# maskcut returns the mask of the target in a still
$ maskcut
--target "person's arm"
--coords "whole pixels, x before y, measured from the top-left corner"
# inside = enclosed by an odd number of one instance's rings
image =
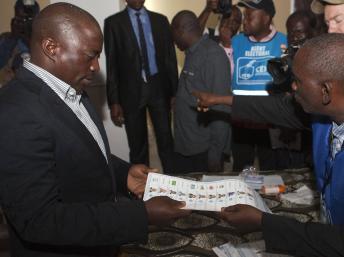
[[[209,123],[207,126],[209,127],[209,133],[208,164],[208,168],[210,172],[218,172],[222,170],[221,157],[225,147],[228,142],[228,136],[230,125],[227,112],[228,113],[231,106],[221,105],[217,105],[212,108],[208,115]],[[220,95],[230,95],[231,82],[230,65],[227,57],[221,48],[217,48],[207,54],[207,58],[202,68],[202,74],[204,74],[204,83],[206,83],[208,91]]]
[[[234,96],[232,104],[232,119],[252,121],[262,123],[260,122],[268,123],[283,127],[294,129],[301,129],[310,128],[310,115],[304,112],[302,108],[291,95],[280,95],[272,96]]]
[[[344,226],[333,226],[310,222],[306,223],[302,223],[292,219],[280,216],[264,213],[262,217],[262,228],[267,252],[284,252],[296,256],[307,256],[322,257],[326,256],[331,257],[337,257],[344,256]]]
[[[121,65],[117,62],[118,58],[117,54],[118,50],[115,32],[113,27],[112,20],[109,18],[104,21],[104,48],[106,59],[106,65],[107,81],[106,80],[108,104],[110,105],[117,104],[119,103],[118,85],[119,85],[119,76],[118,72],[119,70],[118,65]]]
[[[165,57],[164,62],[167,74],[170,90],[169,98],[170,97],[175,97],[177,91],[178,85],[178,70],[177,61],[174,43],[172,38],[172,34],[170,25],[167,18],[163,16],[163,25],[162,25],[164,33],[164,39]]]
[[[344,226],[334,226],[311,222],[303,223],[297,221],[289,218],[272,214],[264,213],[254,207],[246,205],[236,205],[224,208],[219,215],[232,226],[243,232],[250,232],[262,230],[267,252],[284,253],[290,254],[294,256],[324,257],[337,257],[344,256]]]
[[[211,13],[217,9],[218,4],[219,0],[207,0],[206,6],[202,12],[199,16],[198,19],[201,29],[201,31],[204,31],[206,24]]]
[[[122,108],[119,102],[119,75],[118,50],[115,32],[114,31],[113,24],[111,24],[111,20],[109,18],[104,21],[104,47],[106,59],[106,72],[107,76],[106,83],[107,95],[108,103],[110,110],[111,117],[113,121],[116,126],[122,126],[124,121]]]
[[[300,105],[296,102],[292,96],[279,95],[273,96],[223,96],[197,91],[192,92],[196,98],[201,110],[207,111],[210,106],[221,104],[232,106],[231,114],[233,119],[240,120],[244,120],[262,123],[268,123],[293,129],[302,129],[309,128],[310,124],[310,115],[304,112]]]

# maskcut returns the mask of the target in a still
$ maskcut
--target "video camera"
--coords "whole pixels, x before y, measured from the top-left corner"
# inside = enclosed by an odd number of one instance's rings
[[[290,44],[288,48],[286,49],[281,57],[275,58],[269,60],[267,65],[267,69],[273,79],[273,90],[276,90],[284,92],[291,92],[291,85],[293,80],[292,67],[293,59],[296,53],[302,44],[298,43],[299,44]]]
[[[224,16],[230,16],[232,7],[232,0],[219,0],[217,8],[218,9],[214,12],[222,14]]]

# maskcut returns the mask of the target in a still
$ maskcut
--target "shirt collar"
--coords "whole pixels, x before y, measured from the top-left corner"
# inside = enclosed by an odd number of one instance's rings
[[[32,72],[46,83],[62,100],[68,100],[72,102],[80,102],[81,98],[81,94],[77,94],[77,91],[72,87],[68,84],[58,78],[44,69],[26,60],[24,60],[23,65],[25,68]]]
[[[333,121],[332,132],[333,136],[339,139],[344,140],[344,123],[340,125],[338,125],[334,122]]]
[[[254,42],[267,42],[271,40],[275,35],[277,32],[276,28],[272,25],[270,25],[270,28],[271,32],[266,36],[260,40],[259,41],[253,36],[249,36],[249,39]]]
[[[144,16],[148,15],[147,11],[145,7],[143,7],[139,10],[136,10],[127,6],[128,14],[129,12],[130,17],[132,17],[136,18],[136,13],[139,12],[140,12],[141,16],[140,14],[140,17],[146,17]]]
[[[186,54],[189,54],[195,52],[198,47],[201,43],[202,42],[208,38],[208,34],[204,34],[199,40],[186,50]]]
[[[218,44],[227,52],[225,53],[233,54],[233,50],[232,46],[228,47],[223,46],[223,44],[221,43]]]

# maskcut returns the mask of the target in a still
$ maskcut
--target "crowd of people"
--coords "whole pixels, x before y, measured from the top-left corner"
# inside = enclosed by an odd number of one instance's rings
[[[147,241],[149,225],[167,225],[192,212],[183,208],[185,204],[166,197],[156,197],[144,202],[142,198],[148,173],[154,171],[149,166],[146,111],[150,114],[156,135],[158,150],[164,172],[172,174],[199,171],[219,172],[223,170],[224,154],[232,154],[234,171],[253,165],[256,153],[261,169],[272,169],[298,167],[304,164],[305,150],[297,146],[306,135],[302,130],[313,131],[313,162],[318,189],[321,195],[321,212],[324,223],[302,223],[288,218],[265,213],[246,205],[224,207],[218,215],[238,230],[253,231],[262,230],[267,251],[286,253],[298,256],[344,256],[344,202],[342,198],[344,183],[343,171],[344,111],[344,72],[342,62],[344,58],[344,0],[312,0],[311,11],[298,11],[290,15],[286,23],[287,35],[277,31],[272,22],[276,12],[273,0],[241,0],[228,10],[222,11],[217,29],[206,28],[207,19],[212,12],[219,12],[218,0],[207,0],[206,7],[198,18],[192,11],[182,10],[175,15],[170,24],[165,16],[145,9],[144,0],[126,0],[127,5],[124,10],[105,19],[104,34],[94,17],[83,9],[68,3],[57,3],[49,5],[41,11],[35,1],[17,0],[11,32],[0,38],[0,67],[5,74],[0,91],[0,202],[8,224],[12,256],[114,256],[119,246],[129,243],[138,243]],[[104,47],[106,59],[108,105],[115,126],[125,125],[130,151],[130,164],[111,154],[105,129],[85,90],[100,69],[98,59]],[[270,59],[281,61],[282,54],[287,59],[290,71],[282,70],[288,77],[282,79],[271,73]],[[175,45],[185,53],[185,62],[178,79]],[[320,26],[314,13],[323,13],[328,33],[315,29]],[[171,127],[171,109],[174,113],[173,134]],[[242,22],[243,31],[238,33]]]

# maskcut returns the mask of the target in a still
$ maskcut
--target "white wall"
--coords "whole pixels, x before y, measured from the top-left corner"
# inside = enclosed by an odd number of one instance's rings
[[[93,102],[96,106],[98,111],[102,116],[103,121],[109,140],[111,152],[121,158],[128,161],[129,159],[129,151],[126,134],[124,128],[119,128],[114,125],[111,120],[110,117],[106,99],[106,91],[104,82],[106,74],[105,70],[105,56],[103,51],[100,58],[100,62],[101,72],[100,77],[97,81],[94,86],[89,87],[88,92]],[[124,0],[98,0],[100,1],[92,0],[65,0],[61,2],[66,2],[76,5],[86,10],[92,14],[97,20],[101,27],[103,28],[104,19],[109,16],[123,9],[124,5]],[[50,3],[60,2],[62,0],[50,0]]]

